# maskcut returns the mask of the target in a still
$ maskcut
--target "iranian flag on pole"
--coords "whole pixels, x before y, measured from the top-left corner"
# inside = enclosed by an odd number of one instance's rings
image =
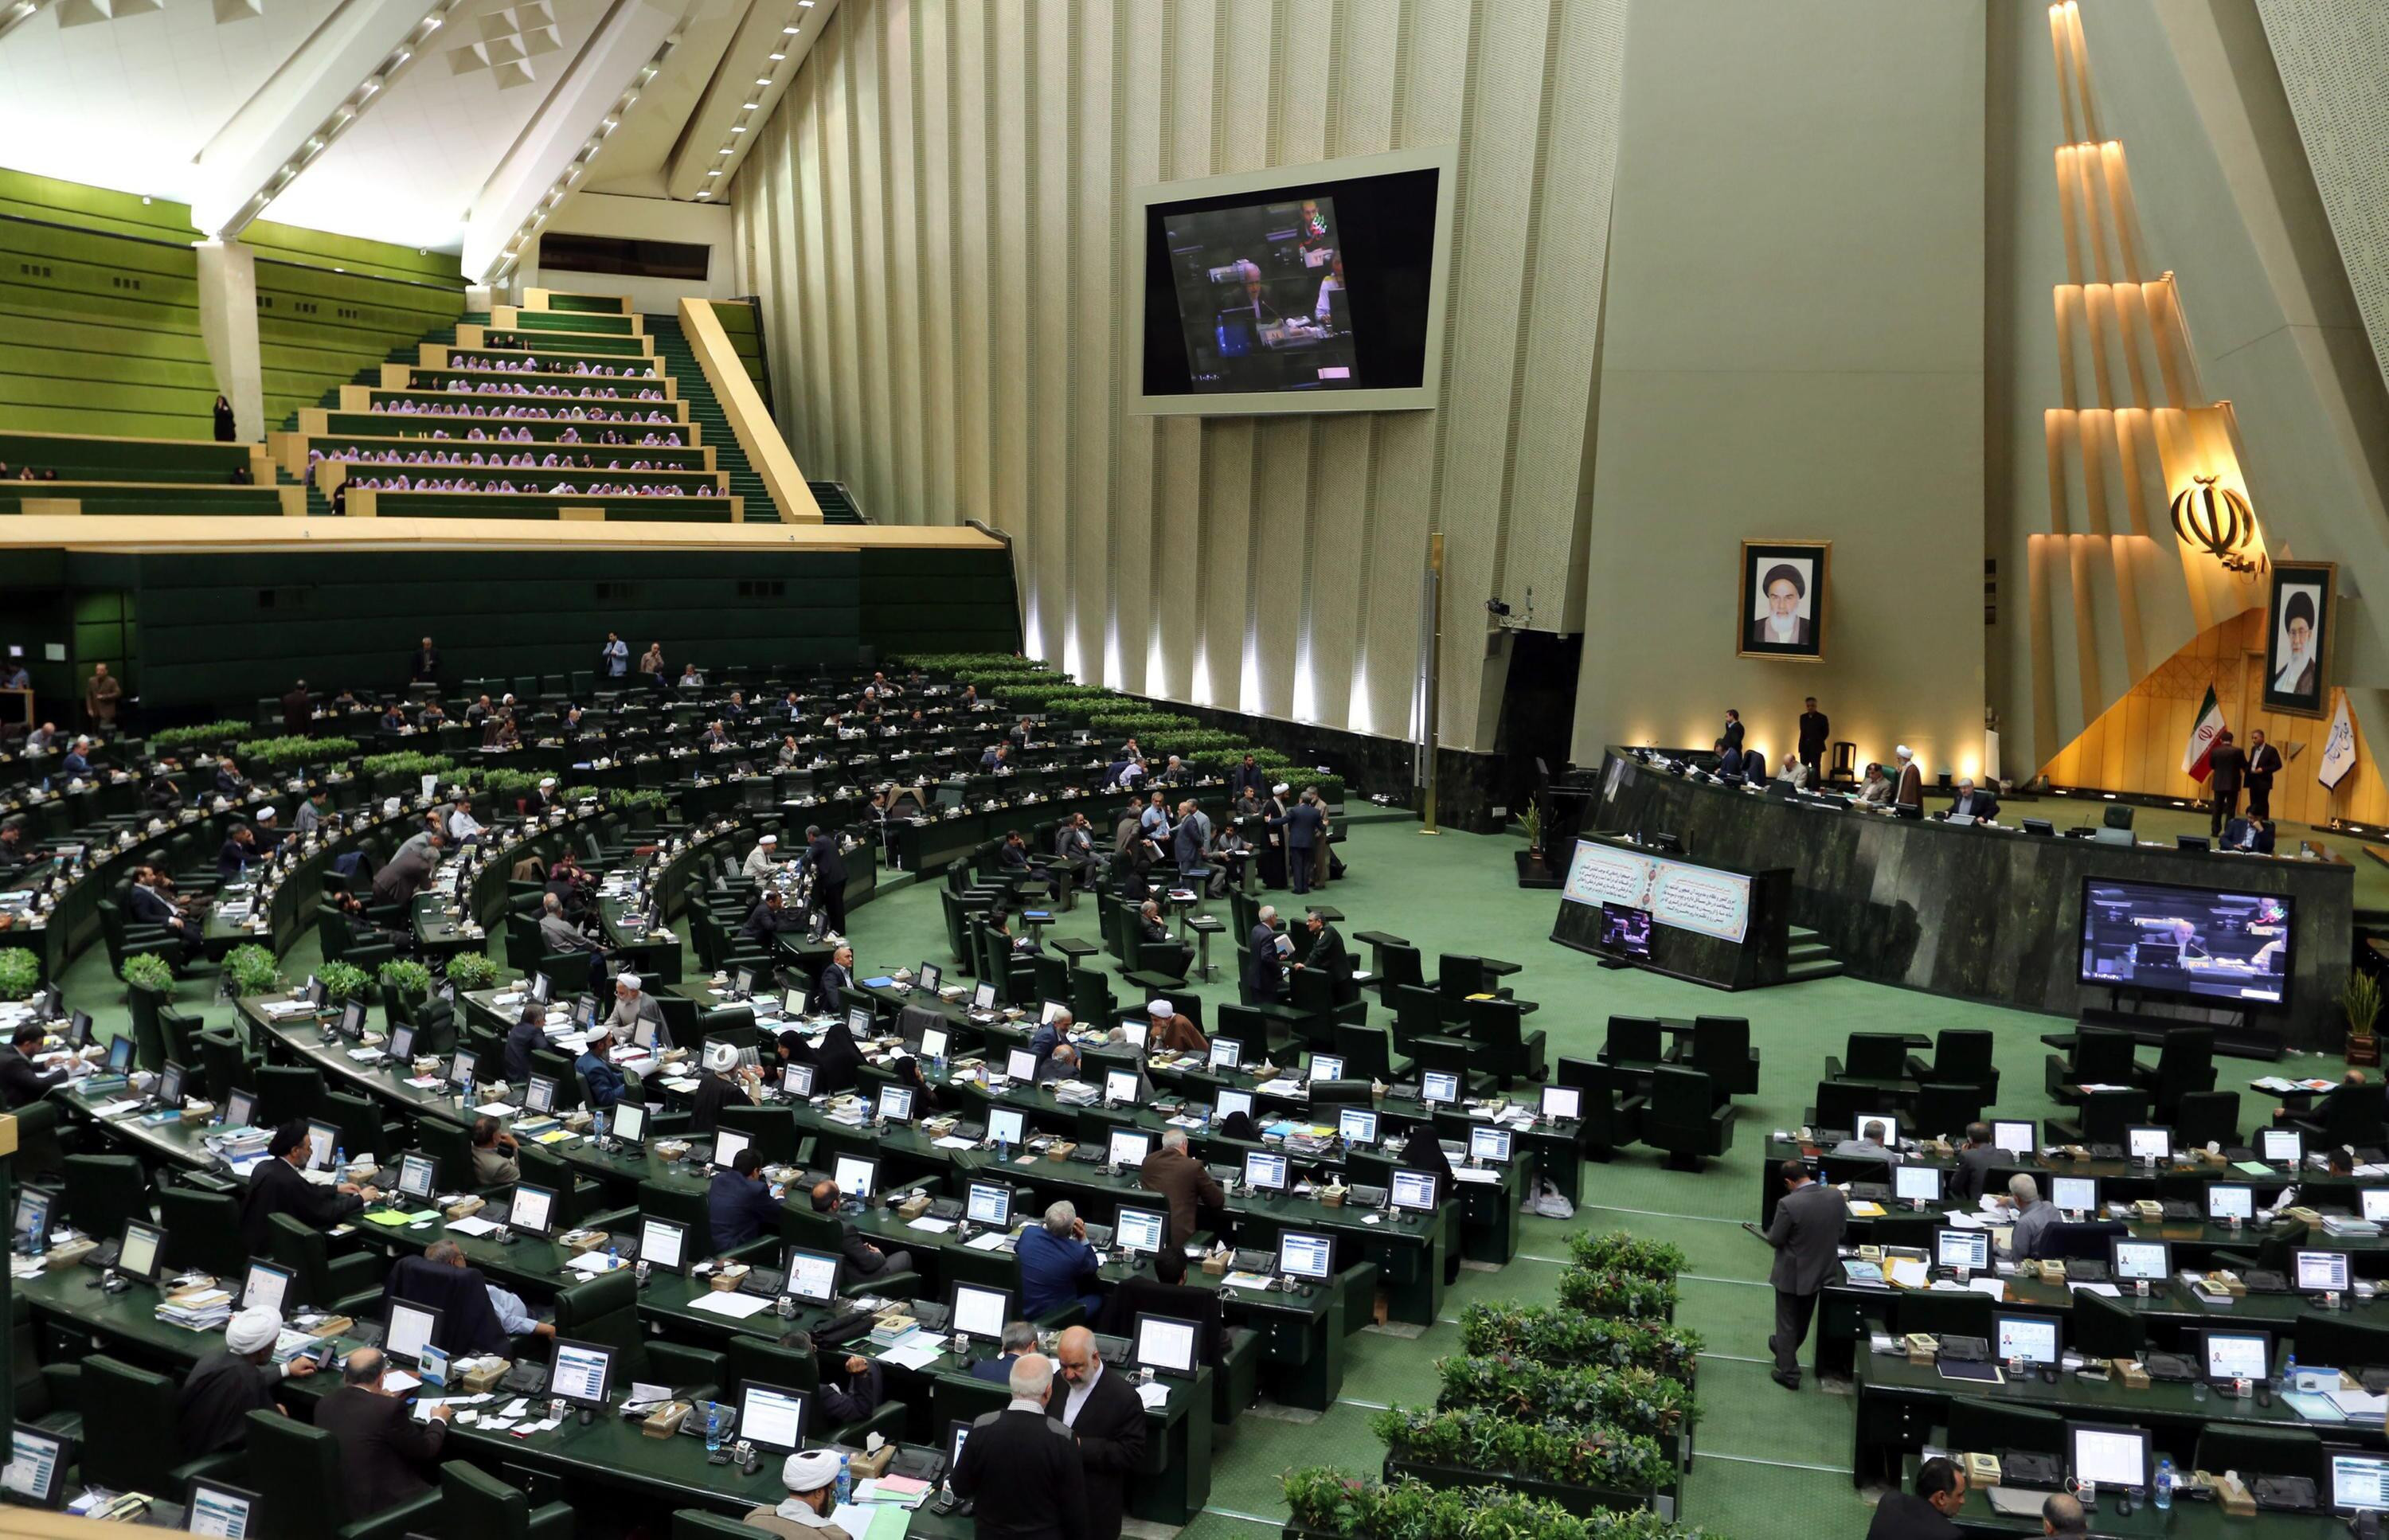
[[[2226,723],[2211,683],[2184,749],[2182,771],[2197,782],[2204,783],[2210,775],[2212,752],[2217,736],[2225,730]]]

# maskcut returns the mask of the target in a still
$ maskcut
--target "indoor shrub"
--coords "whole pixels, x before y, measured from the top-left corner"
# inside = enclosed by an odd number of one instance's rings
[[[232,979],[235,994],[244,997],[273,993],[282,982],[277,961],[270,948],[255,943],[249,943],[233,948],[225,957],[223,964],[224,974]]]
[[[1676,1432],[1696,1420],[1697,1409],[1692,1392],[1682,1381],[1636,1367],[1552,1365],[1509,1355],[1466,1355],[1444,1358],[1437,1366],[1444,1385],[1437,1403],[1438,1409],[1484,1408],[1523,1420],[1563,1424],[1606,1423],[1629,1432],[1656,1434]]]
[[[21,1000],[29,998],[39,987],[41,973],[39,960],[34,952],[27,948],[13,948],[0,950],[0,1000]]]
[[[487,989],[495,984],[499,972],[497,964],[484,953],[464,952],[449,958],[446,969],[446,978],[460,990],[474,991]]]
[[[364,999],[371,981],[363,969],[343,961],[327,961],[319,966],[315,974],[325,986],[327,999],[334,1002]]]
[[[1588,1317],[1550,1305],[1476,1303],[1464,1307],[1461,1319],[1463,1348],[1470,1355],[1513,1354],[1553,1364],[1601,1364],[1642,1368],[1692,1383],[1702,1342],[1695,1332],[1660,1321],[1638,1321]]]
[[[423,999],[428,995],[431,980],[429,969],[420,962],[405,959],[392,959],[380,964],[377,977],[383,986],[395,989],[402,999],[411,1000]]]
[[[1591,1316],[1649,1319],[1669,1317],[1677,1302],[1678,1291],[1674,1278],[1654,1278],[1635,1273],[1571,1266],[1563,1270],[1559,1286],[1560,1305]]]
[[[1385,1484],[1316,1466],[1289,1471],[1281,1479],[1293,1525],[1350,1540],[1699,1540],[1704,1532],[1673,1524],[1651,1509],[1601,1510],[1580,1518],[1546,1500],[1523,1496],[1502,1487],[1439,1488],[1411,1477]]]
[[[369,776],[403,775],[411,777],[445,772],[454,768],[455,761],[452,757],[410,750],[369,756],[363,760],[363,770]]]
[[[1614,1270],[1671,1279],[1688,1266],[1688,1258],[1676,1245],[1638,1238],[1624,1230],[1612,1230],[1597,1236],[1583,1231],[1570,1236],[1569,1246],[1574,1263],[1596,1270]]]
[[[221,719],[208,722],[161,730],[147,739],[147,750],[154,756],[164,757],[196,746],[211,746],[227,740],[236,740],[243,733],[251,730],[251,723],[236,719]]]
[[[1654,1438],[1597,1423],[1558,1427],[1514,1420],[1480,1408],[1437,1412],[1396,1406],[1372,1416],[1371,1431],[1386,1443],[1390,1458],[1624,1493],[1652,1493],[1673,1485],[1677,1472]]]
[[[125,958],[121,970],[121,976],[130,986],[160,994],[170,993],[173,986],[173,977],[171,966],[163,956],[154,953],[140,953]]]
[[[286,735],[238,742],[233,751],[237,761],[250,772],[282,773],[310,763],[326,763],[353,757],[359,746],[352,738]]]

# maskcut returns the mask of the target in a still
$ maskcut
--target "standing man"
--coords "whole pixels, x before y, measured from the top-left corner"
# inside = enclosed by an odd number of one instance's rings
[[[2274,777],[2283,766],[2280,752],[2270,745],[2263,730],[2254,730],[2246,751],[2245,787],[2248,796],[2248,816],[2251,820],[2265,821],[2270,818],[2269,801]]]
[[[1091,1330],[1076,1325],[1062,1332],[1056,1350],[1064,1382],[1053,1385],[1045,1410],[1064,1422],[1077,1441],[1084,1475],[1089,1540],[1117,1540],[1121,1534],[1127,1478],[1141,1463],[1147,1432],[1143,1405],[1125,1377],[1105,1370]]]
[[[1772,1222],[1762,1237],[1778,1253],[1769,1276],[1775,1293],[1775,1332],[1768,1342],[1776,1362],[1769,1378],[1789,1390],[1800,1388],[1798,1351],[1808,1334],[1821,1289],[1838,1280],[1842,1273],[1837,1253],[1847,1221],[1847,1202],[1837,1189],[1816,1182],[1800,1158],[1782,1161],[1779,1171],[1785,1188]]]
[[[2236,815],[2239,795],[2250,763],[2247,753],[2236,745],[2231,732],[2227,728],[2217,732],[2209,755],[2210,781],[2210,837],[2219,837],[2225,822]]]
[[[1049,1412],[1054,1378],[1054,1361],[1031,1352],[1014,1361],[1008,1383],[1011,1398],[1004,1408],[976,1419],[950,1479],[955,1495],[973,1502],[976,1526],[986,1535],[1053,1537],[1056,1540],[1087,1540],[1090,1531],[1084,1463],[1071,1429]]]
[[[302,678],[295,681],[294,689],[281,697],[282,718],[286,731],[292,733],[304,733],[312,715],[312,704],[309,698],[306,682]]]
[[[1898,767],[1892,803],[1895,812],[1910,817],[1922,817],[1922,773],[1914,759],[1913,752],[1908,745],[1900,745],[1895,748],[1895,757]]]
[[[626,678],[629,663],[629,651],[627,645],[616,632],[609,630],[601,653],[607,675],[610,680],[620,681]]]
[[[1726,722],[1720,736],[1720,752],[1731,750],[1738,754],[1742,748],[1745,732],[1737,709],[1728,708],[1725,713]]]
[[[1298,970],[1314,968],[1327,974],[1339,991],[1351,974],[1351,958],[1342,937],[1317,910],[1313,909],[1307,914],[1305,923],[1309,933],[1309,942],[1302,960],[1292,965]]]
[[[837,835],[824,833],[818,825],[807,827],[808,848],[805,859],[813,872],[813,903],[823,915],[825,934],[845,935],[845,886],[849,876]]]
[[[1808,785],[1812,791],[1821,784],[1821,757],[1829,738],[1830,723],[1828,717],[1820,710],[1816,697],[1805,697],[1805,708],[1797,719],[1797,759],[1809,770]]]
[[[1257,924],[1249,935],[1246,986],[1250,1003],[1275,1003],[1283,999],[1284,988],[1274,923],[1276,915],[1273,906],[1263,906],[1258,912]]]
[[[1164,1130],[1159,1147],[1147,1155],[1140,1169],[1140,1188],[1164,1195],[1169,1209],[1169,1245],[1183,1246],[1200,1228],[1199,1212],[1206,1207],[1216,1210],[1225,1207],[1225,1193],[1202,1163],[1188,1152],[1185,1129],[1170,1128]]]
[[[86,706],[92,726],[104,734],[113,729],[122,692],[121,681],[111,674],[106,663],[97,663],[87,684]]]
[[[1297,895],[1307,894],[1312,885],[1317,846],[1326,838],[1326,819],[1317,805],[1316,792],[1306,788],[1295,808],[1284,815],[1284,824],[1286,846],[1286,869],[1292,891]]]
[[[435,681],[439,664],[439,655],[429,636],[421,637],[418,648],[412,655],[410,661],[410,682],[431,682]]]

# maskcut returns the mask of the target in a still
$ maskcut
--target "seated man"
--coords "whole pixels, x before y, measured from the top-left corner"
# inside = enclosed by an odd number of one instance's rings
[[[1881,1121],[1861,1118],[1856,1138],[1838,1142],[1831,1152],[1833,1156],[1857,1156],[1875,1159],[1895,1165],[1901,1163],[1901,1152],[1888,1147],[1884,1141],[1889,1130],[1887,1125]]]
[[[520,1179],[517,1144],[515,1137],[493,1117],[482,1116],[477,1119],[472,1129],[473,1152],[473,1179],[476,1185],[485,1187],[515,1184]]]
[[[2040,1256],[2041,1237],[2060,1217],[2054,1204],[2040,1200],[2038,1184],[2032,1175],[2018,1173],[2010,1178],[2007,1204],[2014,1213],[2010,1242],[2011,1254],[2017,1261]]]
[[[1999,804],[1989,794],[1978,791],[1972,778],[1961,778],[1956,784],[1956,795],[1948,811],[1950,817],[1965,816],[1980,821],[1996,820],[1999,809]]]
[[[1100,1266],[1099,1255],[1085,1239],[1085,1228],[1071,1202],[1060,1201],[1048,1207],[1041,1225],[1024,1228],[1016,1245],[1021,1278],[1023,1315],[1034,1320],[1078,1303],[1091,1317],[1101,1306],[1101,1296],[1092,1292]]]
[[[1137,1274],[1120,1283],[1104,1307],[1099,1329],[1108,1334],[1133,1336],[1136,1318],[1141,1313],[1207,1324],[1210,1329],[1197,1347],[1198,1362],[1216,1368],[1228,1351],[1228,1332],[1220,1314],[1219,1293],[1209,1289],[1186,1286],[1187,1259],[1182,1246],[1173,1243],[1154,1254],[1152,1277]]]
[[[835,1484],[844,1466],[840,1457],[829,1449],[814,1449],[792,1453],[782,1462],[781,1482],[789,1495],[776,1505],[754,1507],[740,1521],[748,1528],[794,1540],[862,1540],[829,1519],[837,1505]]]
[[[431,1491],[454,1408],[444,1404],[433,1408],[428,1420],[416,1421],[402,1391],[384,1388],[386,1361],[379,1348],[364,1347],[351,1350],[342,1368],[342,1383],[314,1409],[314,1425],[335,1436],[340,1452],[339,1469],[351,1521],[369,1517]]]
[[[600,944],[584,935],[566,914],[563,901],[555,891],[547,891],[542,897],[543,914],[539,925],[539,933],[543,948],[549,953],[582,952],[598,953],[604,950]]]
[[[1007,1383],[1014,1365],[1019,1357],[1038,1351],[1038,1330],[1032,1323],[1025,1320],[1015,1320],[1004,1325],[1001,1337],[999,1355],[993,1358],[977,1360],[972,1365],[971,1373],[974,1378],[999,1384]]]
[[[12,1031],[9,1047],[0,1050],[0,1098],[12,1112],[41,1100],[51,1089],[67,1083],[75,1072],[70,1064],[44,1072],[32,1061],[46,1037],[45,1030],[38,1023],[24,1021]]]
[[[183,1457],[192,1458],[246,1445],[247,1414],[254,1410],[282,1410],[275,1396],[283,1379],[311,1376],[317,1368],[313,1359],[296,1358],[279,1367],[271,1361],[282,1325],[276,1310],[257,1305],[236,1314],[225,1327],[223,1348],[200,1359],[177,1394],[177,1420]]]
[[[249,867],[259,858],[254,832],[248,824],[239,823],[232,826],[217,858],[216,870],[218,880],[225,885],[244,881]]]
[[[594,1113],[607,1111],[620,1104],[632,1090],[632,1078],[600,1056],[593,1044],[584,1044],[573,1065],[583,1083],[588,1104]]]
[[[780,934],[802,931],[805,918],[786,905],[780,889],[768,889],[748,914],[741,929],[742,938],[768,950],[773,945],[771,938]]]
[[[856,1355],[848,1355],[842,1365],[847,1380],[843,1386],[824,1375],[813,1394],[817,1427],[827,1429],[859,1421],[872,1415],[885,1399],[884,1373],[876,1363]],[[796,1332],[785,1341],[790,1350],[810,1355],[816,1350],[809,1333]]]
[[[739,1151],[730,1170],[716,1170],[708,1188],[708,1208],[712,1243],[716,1251],[723,1254],[768,1234],[778,1233],[782,1206],[761,1173],[762,1158],[751,1148]]]
[[[538,1320],[519,1296],[492,1282],[467,1260],[454,1240],[434,1241],[421,1257],[402,1257],[394,1263],[385,1288],[385,1301],[402,1300],[437,1308],[442,1312],[438,1343],[453,1355],[481,1353],[509,1354],[513,1338],[555,1336],[554,1323]]]
[[[548,1039],[544,1023],[544,1006],[535,1000],[524,1002],[520,1018],[508,1031],[504,1045],[504,1072],[510,1085],[518,1092],[527,1085],[532,1070],[532,1052],[546,1048]]]
[[[342,1181],[321,1185],[308,1181],[301,1174],[310,1160],[313,1137],[304,1122],[295,1119],[278,1127],[268,1141],[267,1157],[253,1165],[242,1200],[240,1222],[243,1239],[252,1257],[271,1254],[272,1216],[286,1213],[313,1229],[326,1230],[348,1219],[380,1195],[376,1188]]]
[[[912,1270],[913,1259],[906,1250],[888,1253],[862,1240],[853,1221],[840,1215],[841,1252],[851,1276],[862,1279]],[[825,1180],[813,1188],[809,1197],[814,1213],[837,1215],[840,1193],[835,1181]]]

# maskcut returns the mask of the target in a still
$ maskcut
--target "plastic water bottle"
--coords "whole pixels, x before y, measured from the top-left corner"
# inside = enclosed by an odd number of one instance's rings
[[[336,1178],[344,1175],[348,1166],[344,1146],[336,1146],[333,1161],[333,1168]]]
[[[609,1271],[619,1269],[621,1265],[618,1244],[609,1241],[607,1254]]]
[[[717,1403],[709,1403],[707,1409],[705,1427],[705,1440],[708,1456],[719,1453],[722,1445],[723,1415],[722,1406]]]
[[[2297,1367],[2293,1351],[2286,1351],[2283,1369],[2279,1388],[2285,1392],[2294,1388],[2296,1381]]]
[[[2153,1496],[2154,1506],[2161,1510],[2169,1509],[2172,1506],[2175,1477],[2174,1468],[2169,1457],[2161,1459],[2155,1477]]]
[[[850,1504],[851,1497],[850,1457],[841,1453],[835,1490],[836,1503],[842,1508]]]
[[[1008,1139],[998,1138],[997,1144],[998,1165],[1010,1165],[1009,1145]]]

